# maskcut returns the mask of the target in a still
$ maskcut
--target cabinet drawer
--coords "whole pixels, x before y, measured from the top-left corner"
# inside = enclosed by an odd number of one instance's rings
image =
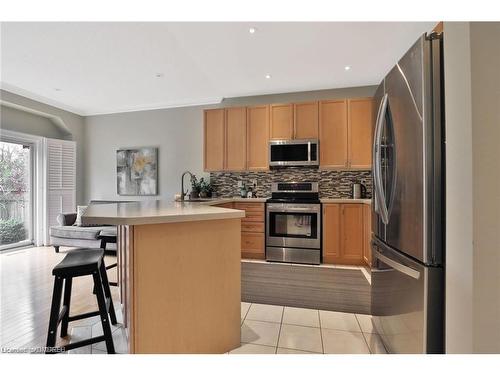
[[[242,252],[259,253],[264,253],[264,233],[251,233],[243,232],[241,235],[241,248]]]
[[[242,217],[242,223],[247,222],[264,222],[264,212],[262,212],[250,211],[246,210],[246,215],[243,219]]]
[[[241,231],[244,232],[249,232],[264,233],[264,223],[262,222],[242,222],[241,225]]]
[[[264,212],[264,203],[236,202],[234,204],[234,208],[247,211]]]

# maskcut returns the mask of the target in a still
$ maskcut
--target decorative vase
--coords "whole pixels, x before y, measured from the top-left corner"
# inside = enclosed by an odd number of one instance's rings
[[[190,199],[195,199],[199,197],[199,193],[194,191],[191,191],[189,195]]]

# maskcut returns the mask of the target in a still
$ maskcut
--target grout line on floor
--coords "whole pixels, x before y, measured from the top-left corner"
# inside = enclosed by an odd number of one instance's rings
[[[322,349],[322,354],[325,354],[323,339],[322,335],[322,331],[320,315],[319,310],[317,310],[319,323],[320,334]]]
[[[361,325],[358,318],[356,314],[354,314],[356,320],[360,329],[364,342],[368,349],[370,354],[373,354],[371,349],[369,345],[368,344],[365,334],[362,330]]]
[[[285,306],[283,306],[281,318],[280,322],[280,326],[277,340],[275,350],[275,354],[277,354],[277,351],[279,344],[280,337],[283,323],[283,318],[284,314]]]

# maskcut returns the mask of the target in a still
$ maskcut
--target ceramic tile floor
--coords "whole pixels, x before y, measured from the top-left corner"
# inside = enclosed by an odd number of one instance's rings
[[[371,354],[385,354],[386,352],[380,337],[375,331],[371,323],[371,317],[366,315],[308,309],[259,304],[241,303],[241,337],[242,345],[228,354]]]
[[[381,354],[385,355],[386,351],[379,336],[375,331],[371,323],[371,316],[365,315],[258,304],[241,302],[241,346],[228,354]],[[102,328],[98,316],[81,321],[78,326],[73,327],[71,334],[71,342],[102,335]],[[124,329],[121,324],[112,327],[115,349],[116,353],[126,353],[127,349]],[[101,342],[90,346],[80,348],[67,352],[71,354],[106,354],[105,342]],[[121,311],[117,309],[117,321],[122,321]]]

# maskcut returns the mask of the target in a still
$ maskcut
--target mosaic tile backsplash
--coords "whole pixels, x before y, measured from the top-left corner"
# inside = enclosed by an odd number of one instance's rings
[[[340,171],[322,170],[311,168],[285,168],[268,171],[252,172],[214,172],[210,173],[210,180],[218,197],[228,197],[239,196],[240,191],[237,185],[240,180],[247,186],[252,186],[252,180],[257,180],[257,188],[255,192],[257,197],[269,197],[271,194],[271,184],[274,182],[289,182],[296,181],[319,182],[319,190],[320,198],[350,198],[352,184],[358,182],[366,186],[366,197],[371,199],[372,189],[372,180],[371,171]]]

